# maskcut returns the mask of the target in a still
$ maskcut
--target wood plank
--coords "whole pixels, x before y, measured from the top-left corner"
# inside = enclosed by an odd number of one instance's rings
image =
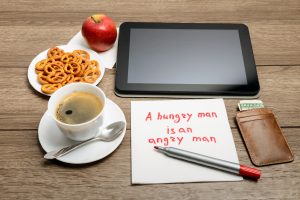
[[[80,29],[80,27],[66,27],[62,26],[56,27],[40,26],[36,27],[28,26],[16,26],[18,27],[9,26],[0,32],[0,44],[2,47],[0,51],[1,58],[0,63],[1,68],[14,67],[20,67],[27,68],[31,62],[33,58],[41,52],[49,48],[54,46],[66,44]]]
[[[21,14],[25,12],[28,16],[28,13],[54,13],[51,17],[53,19],[56,13],[75,13],[71,18],[75,18],[82,13],[94,14],[99,12],[116,15],[118,21],[119,19],[134,20],[144,20],[140,18],[151,18],[156,21],[167,20],[169,21],[174,20],[183,22],[183,21],[187,20],[195,22],[200,19],[203,20],[233,20],[240,19],[244,20],[277,19],[296,19],[295,16],[299,16],[300,5],[299,1],[291,0],[287,0],[283,1],[279,0],[246,0],[242,1],[236,0],[224,0],[220,1],[216,0],[207,1],[183,0],[178,1],[174,0],[164,0],[146,1],[132,0],[124,1],[120,0],[110,1],[90,1],[70,0],[58,2],[54,0],[49,0],[46,2],[31,0],[23,1],[21,4],[19,0],[12,0],[8,2],[2,1],[0,3],[0,9],[1,13],[11,13],[16,12]],[[14,22],[21,21],[30,21],[25,18],[18,18],[15,16],[10,19]],[[37,21],[46,20],[50,20],[42,15],[41,15]],[[9,21],[7,17],[0,21]],[[63,22],[66,20],[60,20]]]
[[[280,1],[282,0],[270,1],[266,0],[260,1],[252,1],[248,0],[243,2],[234,0],[220,1],[176,1],[172,0],[164,1],[154,1],[142,2],[137,0],[125,1],[89,1],[89,3],[77,0],[73,1],[65,1],[58,3],[53,0],[45,2],[30,0],[21,3],[15,0],[7,2],[0,2],[0,26],[6,27],[0,33],[1,54],[5,59],[0,59],[0,67],[26,67],[34,56],[43,50],[53,46],[66,43],[81,29],[81,25],[86,17],[94,13],[105,13],[113,18],[118,24],[125,21],[146,21],[169,22],[193,22],[244,23],[249,26],[256,62],[259,65],[300,65],[300,5],[299,1],[292,0]]]
[[[2,47],[0,51],[2,58],[0,61],[0,67],[27,67],[33,58],[42,51],[50,47],[67,43],[81,28],[81,19],[79,24],[74,26],[68,26],[59,25],[54,27],[52,26],[13,26],[7,27],[2,31],[0,33],[0,44]],[[299,34],[300,30],[300,20],[296,21],[287,21],[264,22],[260,23],[258,22],[244,22],[248,25],[252,42],[255,59],[257,65],[300,65],[300,38]]]
[[[239,182],[190,183],[182,184],[167,184],[151,185],[131,186],[130,141],[130,131],[127,131],[124,141],[118,149],[111,155],[101,161],[86,165],[78,166],[73,166],[54,161],[46,161],[42,158],[44,153],[39,145],[36,131],[0,131],[1,138],[0,143],[0,149],[1,153],[0,162],[0,182],[1,188],[0,199],[42,199],[46,198],[65,199],[164,199],[168,198],[173,199],[221,199],[225,196],[231,199],[249,199],[249,197],[263,199],[299,199],[300,147],[299,128],[288,128],[284,130],[287,140],[295,154],[295,160],[291,163],[262,167],[262,178],[257,182],[246,180]],[[252,166],[250,162],[243,143],[237,130],[233,128],[233,134],[239,158],[241,163]]]
[[[40,119],[47,108],[47,103],[48,97],[44,96],[33,90],[27,79],[27,69],[23,68],[3,68],[0,72],[0,95],[0,100],[4,106],[0,106],[0,129],[33,129],[37,128]],[[262,66],[258,68],[259,79],[261,86],[261,94],[260,99],[264,102],[266,106],[273,109],[282,127],[300,127],[300,119],[299,115],[300,111],[298,104],[300,100],[300,66]],[[115,69],[111,70],[106,70],[104,78],[99,85],[110,99],[119,105],[125,114],[128,124],[128,129],[130,129],[130,104],[131,100],[153,100],[156,98],[123,98],[117,97],[114,93],[114,89]],[[225,100],[225,102],[231,127],[236,127],[234,120],[235,115],[237,111],[237,107],[238,99]],[[12,74],[14,74],[15,80],[12,79]]]

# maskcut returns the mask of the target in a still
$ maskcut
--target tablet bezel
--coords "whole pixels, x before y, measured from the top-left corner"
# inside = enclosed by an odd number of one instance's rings
[[[116,64],[117,72],[116,71],[115,90],[116,94],[120,96],[173,96],[171,95],[180,96],[195,96],[199,97],[204,96],[214,96],[233,97],[244,96],[255,97],[258,95],[260,88],[258,80],[256,68],[248,27],[243,24],[214,24],[192,23],[156,23],[146,22],[148,23],[140,22],[123,22],[119,29],[119,36],[117,58]],[[202,29],[209,30],[207,29],[232,30],[238,30],[239,34],[245,69],[248,85],[236,85],[214,84],[160,84],[132,83],[128,83],[128,70],[130,35],[130,28],[139,29],[137,28],[146,29]]]

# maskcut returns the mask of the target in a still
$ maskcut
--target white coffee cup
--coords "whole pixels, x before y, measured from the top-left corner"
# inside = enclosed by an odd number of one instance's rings
[[[106,97],[104,93],[101,89],[96,86],[86,83],[71,83],[59,89],[53,93],[49,100],[48,105],[48,113],[55,121],[57,125],[63,134],[67,137],[73,140],[79,141],[83,141],[91,138],[96,136],[100,128],[103,124],[103,116],[104,110],[106,103]],[[78,124],[69,124],[62,122],[57,119],[56,114],[58,107],[59,103],[68,95],[75,92],[83,92],[90,93],[96,95],[103,104],[103,108],[97,116],[90,120],[86,122]]]

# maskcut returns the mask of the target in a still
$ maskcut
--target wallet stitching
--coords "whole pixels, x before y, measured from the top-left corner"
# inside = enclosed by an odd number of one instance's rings
[[[271,113],[267,113],[263,114],[256,114],[244,116],[238,116],[238,118],[244,118],[256,116],[266,115],[270,115],[273,116],[273,114]]]
[[[290,158],[284,159],[285,160],[280,160],[269,162],[264,162],[258,163],[257,158],[257,157],[253,151],[248,147],[251,146],[248,141],[244,139],[247,138],[246,135],[244,135],[245,130],[243,128],[241,124],[244,122],[240,122],[240,118],[244,118],[249,116],[241,117],[237,116],[237,120],[239,128],[241,129],[241,133],[243,137],[243,139],[245,143],[251,159],[254,164],[259,166],[263,165],[267,165],[280,163],[289,162],[294,160],[294,157],[289,145],[288,144],[284,135],[283,134],[281,127],[280,127],[276,118],[273,113],[270,113],[266,114],[261,114],[253,115],[251,116],[266,115],[273,115],[274,119],[275,119],[276,123],[280,130],[284,140],[288,148],[290,154]],[[263,120],[261,119],[255,119],[258,120]],[[256,121],[254,120],[248,120],[251,121]]]
[[[246,139],[245,141],[246,136],[244,134],[244,130],[241,125],[239,119],[238,120],[238,125],[241,130],[241,131],[243,138],[244,141],[246,145],[247,149],[248,153],[249,151],[250,157],[251,159],[254,164],[259,165],[259,163],[257,162],[255,153],[250,149],[252,148],[249,148],[250,143],[249,145]]]
[[[281,160],[269,162],[263,162],[259,163],[257,159],[257,157],[253,151],[248,147],[252,147],[251,146],[248,141],[244,139],[244,138],[248,138],[244,134],[243,132],[245,132],[241,125],[240,124],[239,120],[238,123],[239,127],[242,131],[241,132],[248,151],[250,155],[250,157],[253,163],[259,166],[264,165],[268,165],[273,164],[286,162],[293,161],[293,155],[287,142],[284,136],[283,137],[287,145],[289,150],[292,157],[287,159],[288,160]],[[282,131],[280,127],[279,127],[281,131]],[[276,122],[277,124],[277,121]]]
[[[272,117],[272,114],[271,116],[267,116],[261,119],[254,119],[250,120],[240,121],[240,123],[251,122],[252,121],[263,120],[267,118],[268,117]],[[241,117],[240,119],[243,118],[247,118],[245,117]],[[254,116],[250,116],[248,117],[252,117]],[[255,115],[258,116],[260,115]]]
[[[281,160],[279,160],[271,162],[266,162],[262,164],[268,165],[273,164],[286,162],[293,161],[294,159],[294,157],[289,145],[287,142],[287,141],[280,126],[279,125],[277,120],[275,116],[274,117],[276,124],[280,130],[281,132],[281,134],[286,144],[286,145],[288,148],[290,154],[290,158],[285,159]]]
[[[284,140],[289,150],[290,156],[291,154],[291,158],[290,158],[286,161],[293,161],[294,159],[294,157],[293,152],[292,152],[290,147],[284,135],[283,136],[283,132],[280,126],[279,125],[279,124],[275,116],[274,117],[274,118],[278,127],[280,130]]]
[[[273,111],[270,109],[265,108],[261,108],[261,109],[250,110],[242,111],[238,112],[237,115],[237,116],[241,118],[244,116],[239,116],[244,114],[246,113],[248,114],[244,117],[252,116],[261,115],[274,115]],[[265,111],[263,112],[258,112],[260,111]]]

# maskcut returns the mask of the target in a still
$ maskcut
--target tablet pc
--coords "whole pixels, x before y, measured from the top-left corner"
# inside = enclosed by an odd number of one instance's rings
[[[132,22],[126,22],[120,25],[116,69],[115,93],[120,96],[156,96],[195,97],[199,98],[204,97],[257,97],[260,89],[253,52],[248,29],[246,25],[242,24],[213,24],[191,23],[154,23]]]

